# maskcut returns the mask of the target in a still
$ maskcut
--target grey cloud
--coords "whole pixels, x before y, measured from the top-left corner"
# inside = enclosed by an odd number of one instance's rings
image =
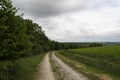
[[[55,16],[61,14],[67,13],[68,12],[72,12],[80,10],[84,10],[84,9],[88,8],[88,7],[93,0],[23,0],[17,1],[19,0],[13,0],[13,4],[14,3],[16,7],[20,8],[20,10],[27,14],[32,15],[35,17],[44,17]]]

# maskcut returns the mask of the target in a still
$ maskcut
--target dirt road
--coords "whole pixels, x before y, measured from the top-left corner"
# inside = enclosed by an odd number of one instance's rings
[[[40,67],[39,71],[40,71],[38,75],[39,75],[39,79],[37,80],[55,80],[54,77],[53,73],[51,69],[51,66],[49,60],[49,53],[47,54],[46,55],[43,60],[44,61],[40,64],[39,69]]]
[[[53,54],[55,53],[52,53],[52,57],[54,61],[56,61],[57,64],[60,68],[62,72],[62,74],[65,74],[65,78],[63,79],[62,80],[88,80],[87,77],[86,77],[83,75],[79,73],[74,70],[69,66],[63,62],[58,58]],[[40,73],[39,71],[39,79],[37,80],[56,80],[56,77],[55,79],[56,76],[54,78],[55,73],[54,75],[53,72],[51,68],[51,65],[49,59],[49,53],[47,54],[46,55],[44,58],[42,63],[40,64],[39,69]],[[58,79],[57,77],[57,80],[61,80],[62,79]]]
[[[53,59],[57,62],[58,66],[60,67],[62,72],[64,73],[66,78],[63,79],[65,80],[88,80],[88,78],[83,75],[84,74],[79,73],[74,70],[69,66],[62,61],[54,55],[54,52],[52,55]]]

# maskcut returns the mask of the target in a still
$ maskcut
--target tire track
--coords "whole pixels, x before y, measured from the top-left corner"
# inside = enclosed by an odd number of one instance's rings
[[[54,77],[53,73],[51,69],[51,66],[49,60],[49,53],[47,54],[46,55],[44,58],[42,63],[40,64],[39,69],[40,73],[39,71],[39,79],[37,80],[55,80]]]
[[[62,80],[88,80],[88,78],[83,75],[84,74],[79,73],[74,70],[69,66],[62,61],[53,54],[55,53],[52,53],[52,57],[55,62],[56,60],[57,65],[61,68],[61,72],[66,75],[66,77]],[[63,73],[63,72],[64,72],[65,73]]]

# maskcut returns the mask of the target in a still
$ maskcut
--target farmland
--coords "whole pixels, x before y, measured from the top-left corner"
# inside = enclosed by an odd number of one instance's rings
[[[91,78],[91,74],[92,72],[92,76],[93,74],[93,72],[103,74],[109,75],[110,76],[115,78],[113,80],[115,79],[116,80],[120,79],[120,61],[119,63],[120,59],[120,46],[107,46],[103,47],[99,47],[87,48],[77,49],[73,49],[61,51],[57,52],[60,54],[55,54],[65,62],[67,63],[74,68],[78,70],[78,69],[81,71],[86,74],[86,72],[86,71],[83,71],[83,70],[80,66],[79,68],[77,64],[77,66],[73,64],[76,63],[85,67],[87,71],[88,72],[90,71],[91,73],[87,74],[88,76],[89,74]],[[70,60],[67,60],[68,59]],[[80,69],[81,68],[81,70]]]

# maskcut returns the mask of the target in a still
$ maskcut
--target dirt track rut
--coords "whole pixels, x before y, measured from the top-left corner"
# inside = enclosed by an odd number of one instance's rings
[[[54,77],[53,73],[51,69],[51,66],[49,60],[49,53],[45,55],[47,56],[44,57],[42,64],[41,62],[39,69],[40,67],[39,71],[40,69],[39,75],[39,79],[37,80],[55,80]]]
[[[79,73],[74,70],[69,66],[62,61],[57,57],[53,54],[55,53],[52,53],[52,55],[54,59],[57,63],[59,67],[60,67],[62,72],[64,72],[65,76],[66,74],[66,78],[63,79],[65,80],[88,80],[88,78],[83,75],[84,74]]]

